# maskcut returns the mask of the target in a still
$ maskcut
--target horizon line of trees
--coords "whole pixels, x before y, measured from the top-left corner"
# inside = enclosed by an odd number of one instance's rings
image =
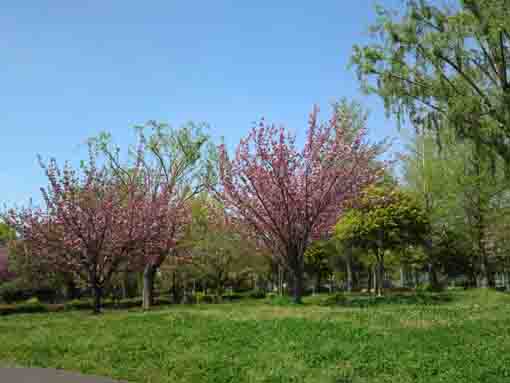
[[[70,285],[86,285],[94,297],[94,311],[99,313],[104,292],[123,274],[141,273],[143,308],[149,310],[154,300],[155,283],[166,279],[158,276],[169,272],[176,297],[178,278],[207,289],[210,285],[220,296],[227,285],[251,278],[253,286],[275,280],[281,292],[284,279],[295,302],[300,304],[307,278],[314,277],[319,291],[323,280],[343,278],[346,290],[359,288],[363,272],[368,289],[381,296],[390,276],[398,271],[403,281],[409,269],[427,272],[430,289],[441,289],[451,279],[464,277],[469,285],[495,288],[499,279],[510,289],[510,170],[510,7],[507,0],[461,0],[444,7],[428,0],[407,0],[401,13],[378,7],[373,43],[354,47],[352,60],[365,91],[379,95],[384,102],[387,112],[415,127],[405,155],[397,162],[380,160],[388,148],[387,142],[373,143],[367,140],[366,114],[361,105],[344,101],[335,104],[330,121],[320,123],[316,107],[311,113],[303,146],[297,145],[296,136],[261,119],[232,152],[212,142],[203,125],[189,124],[177,130],[153,120],[137,129],[137,142],[131,148],[119,148],[107,132],[89,141],[89,157],[78,169],[40,161],[49,181],[43,190],[44,206],[9,210],[4,216],[11,249],[18,272],[45,275]],[[393,175],[395,164],[403,172],[399,180]]]

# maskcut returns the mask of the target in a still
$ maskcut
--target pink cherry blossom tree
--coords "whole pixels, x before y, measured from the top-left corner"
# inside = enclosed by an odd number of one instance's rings
[[[44,208],[27,208],[9,213],[10,222],[17,230],[21,239],[29,244],[30,256],[42,258],[56,269],[73,275],[92,289],[94,300],[94,313],[100,313],[102,291],[120,267],[142,262],[141,257],[144,248],[160,240],[161,234],[167,230],[165,217],[168,204],[167,194],[163,192],[155,199],[146,198],[152,186],[147,178],[138,176],[138,167],[132,169],[131,181],[121,184],[109,173],[107,168],[97,168],[92,154],[89,162],[80,173],[67,164],[61,170],[54,159],[46,165],[41,162],[49,181],[47,189],[42,189],[45,204]]]
[[[155,121],[150,121],[144,125],[137,127],[137,141],[136,150],[131,150],[126,162],[120,159],[121,148],[113,144],[111,135],[104,133],[91,140],[92,144],[105,159],[108,167],[120,183],[131,182],[133,164],[141,164],[141,173],[152,180],[148,198],[152,200],[160,200],[163,191],[167,205],[163,210],[166,215],[161,217],[161,229],[158,239],[147,242],[143,249],[143,308],[147,310],[152,306],[154,291],[154,281],[156,273],[169,256],[178,256],[177,243],[183,237],[185,229],[191,220],[190,204],[193,197],[208,189],[209,185],[215,182],[216,156],[216,148],[212,146],[202,124],[189,123],[177,129]]]
[[[330,233],[340,214],[345,203],[357,195],[363,188],[376,180],[382,171],[374,165],[380,147],[367,143],[365,128],[359,129],[353,139],[352,114],[339,114],[335,111],[329,123],[317,122],[318,108],[314,108],[310,116],[304,147],[300,151],[296,145],[296,138],[282,127],[278,128],[261,121],[238,146],[234,156],[231,160],[224,145],[220,146],[220,187],[217,192],[227,208],[253,230],[273,252],[275,257],[289,270],[294,279],[293,294],[296,303],[300,303],[303,290],[304,253],[312,238]]]

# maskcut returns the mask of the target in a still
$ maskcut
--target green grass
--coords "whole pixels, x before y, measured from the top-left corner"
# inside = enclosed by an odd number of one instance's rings
[[[341,306],[320,306],[321,297],[309,297],[303,306],[268,303],[264,301],[245,301],[227,304],[187,306],[176,306],[147,313],[132,311],[108,311],[98,318],[82,311],[42,314],[25,314],[0,317],[0,364],[59,368],[137,382],[329,382],[333,383],[380,382],[489,382],[510,382],[510,296],[492,291],[467,291],[446,295],[397,296],[375,301],[366,297],[352,296]]]

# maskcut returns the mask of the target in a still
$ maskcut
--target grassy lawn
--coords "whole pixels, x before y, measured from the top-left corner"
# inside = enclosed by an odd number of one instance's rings
[[[273,305],[263,301],[256,301],[216,305],[177,306],[147,313],[136,311],[110,311],[97,318],[84,311],[44,314],[28,314],[0,317],[0,364],[60,368],[136,382],[382,382],[510,382],[510,295],[489,291],[454,292],[445,297],[430,295],[419,298],[393,298],[381,303],[355,296],[342,307],[325,307],[317,304],[318,297],[310,297],[303,306]]]

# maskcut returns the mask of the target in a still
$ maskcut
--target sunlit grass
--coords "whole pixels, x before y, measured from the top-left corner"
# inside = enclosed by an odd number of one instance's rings
[[[381,301],[359,304],[365,297],[351,296],[346,304],[340,307],[322,306],[318,304],[324,297],[309,297],[303,306],[270,304],[262,301],[213,305],[177,306],[148,313],[119,311],[110,311],[97,318],[85,312],[15,315],[0,318],[0,360],[3,364],[59,368],[138,382],[428,382],[510,382],[510,296],[490,291],[469,291],[448,294],[448,299],[392,297]]]

